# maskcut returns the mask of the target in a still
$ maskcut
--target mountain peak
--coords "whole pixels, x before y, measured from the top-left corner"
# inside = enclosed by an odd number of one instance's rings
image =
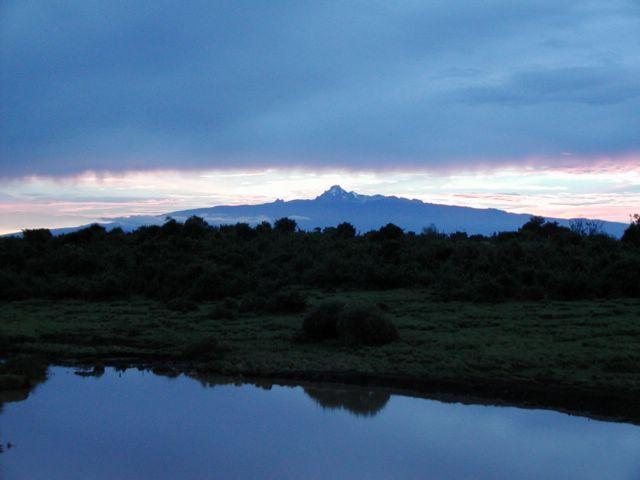
[[[333,185],[327,190],[316,198],[318,200],[348,200],[357,198],[359,196],[353,192],[348,192],[339,185]]]

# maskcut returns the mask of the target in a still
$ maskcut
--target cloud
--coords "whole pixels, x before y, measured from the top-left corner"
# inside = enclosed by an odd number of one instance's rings
[[[370,169],[395,167],[433,169],[455,165],[468,167],[530,162],[538,158],[560,158],[564,151],[586,158],[640,151],[640,88],[635,80],[640,73],[640,10],[635,2],[623,0],[514,2],[506,0],[454,2],[395,2],[193,1],[177,3],[162,0],[131,2],[57,2],[8,0],[0,8],[0,176],[69,175],[85,171],[288,167]]]
[[[614,104],[640,97],[640,85],[636,80],[640,75],[640,68],[635,70],[610,65],[597,67],[566,67],[544,70],[535,70],[516,73],[506,81],[494,86],[476,87],[471,88],[466,92],[470,102],[494,104],[505,103],[512,105],[529,105],[555,103],[572,103],[592,105]]]

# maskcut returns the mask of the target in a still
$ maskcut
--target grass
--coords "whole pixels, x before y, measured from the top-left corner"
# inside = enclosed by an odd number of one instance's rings
[[[399,340],[380,346],[350,345],[334,339],[315,344],[295,341],[305,314],[273,314],[236,311],[229,315],[219,315],[230,307],[217,302],[199,304],[195,310],[175,311],[161,304],[143,300],[92,303],[76,301],[59,302],[31,301],[0,304],[0,345],[10,354],[38,354],[54,361],[154,363],[195,369],[226,375],[334,380],[395,386],[444,393],[460,393],[524,404],[534,404],[640,421],[640,407],[634,406],[640,395],[640,300],[482,304],[433,302],[421,290],[331,293],[306,291],[309,308],[327,301],[340,301],[348,305],[379,306],[399,331]]]

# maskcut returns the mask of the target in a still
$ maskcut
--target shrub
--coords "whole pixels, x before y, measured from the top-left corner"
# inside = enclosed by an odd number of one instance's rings
[[[302,326],[303,338],[310,340],[321,340],[337,338],[337,324],[340,316],[345,308],[343,303],[332,301],[334,302],[326,302],[321,304],[316,307],[305,316]]]
[[[399,335],[395,325],[376,308],[367,307],[369,308],[358,307],[346,310],[340,317],[337,324],[337,333],[339,338],[343,339],[346,343],[369,345],[380,345],[388,343],[398,339]]]

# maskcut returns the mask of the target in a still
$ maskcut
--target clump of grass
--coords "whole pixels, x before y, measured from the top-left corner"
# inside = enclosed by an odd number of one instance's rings
[[[312,341],[319,341],[329,339],[337,338],[337,322],[345,307],[344,303],[333,301],[322,303],[309,312],[304,318],[302,326],[302,332],[305,339]]]
[[[381,311],[376,308],[366,307],[357,307],[348,309],[341,315],[337,325],[337,329],[338,337],[351,344],[374,345],[381,345],[395,341],[399,338],[398,332],[395,326]]]
[[[327,302],[319,305],[304,317],[300,338],[307,341],[320,341],[332,339],[339,339],[349,344],[372,345],[382,345],[398,339],[398,332],[396,326],[376,307],[347,307],[339,302]]]

